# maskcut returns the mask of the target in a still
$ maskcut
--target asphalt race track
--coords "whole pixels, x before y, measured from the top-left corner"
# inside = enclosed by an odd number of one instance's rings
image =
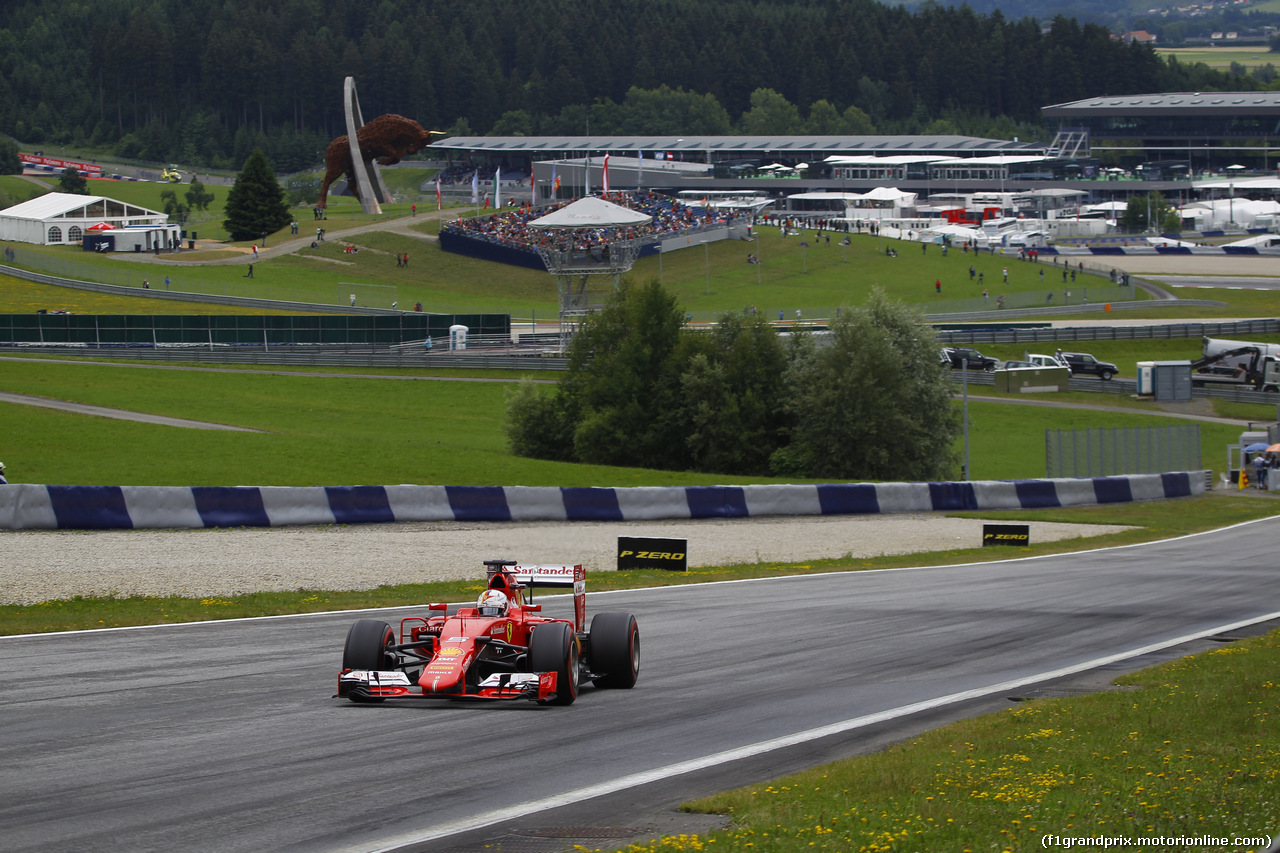
[[[624,822],[637,809],[863,747],[960,703],[1000,702],[1031,684],[1087,668],[1280,616],[1280,573],[1275,570],[1280,517],[1203,535],[1137,547],[989,564],[816,576],[591,595],[587,613],[621,609],[637,614],[642,634],[642,671],[632,691],[585,690],[571,708],[544,708],[533,704],[467,705],[418,700],[367,707],[331,699],[350,613],[0,639],[5,688],[0,699],[0,836],[6,851],[339,851],[456,849],[530,821]],[[568,615],[568,598],[546,599],[547,613]]]

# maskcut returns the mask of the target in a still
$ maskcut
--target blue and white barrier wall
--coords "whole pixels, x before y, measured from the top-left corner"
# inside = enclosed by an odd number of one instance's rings
[[[355,486],[333,487],[203,487],[0,485],[0,529],[104,529],[256,527],[314,524],[351,524],[423,521],[643,521],[665,519],[720,519],[788,515],[830,515],[1046,508],[1172,498],[1204,493],[1206,486],[1204,471],[1089,478],[968,482],[605,488],[587,487]]]

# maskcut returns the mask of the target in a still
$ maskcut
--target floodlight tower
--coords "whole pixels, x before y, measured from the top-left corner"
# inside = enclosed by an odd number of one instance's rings
[[[528,224],[540,233],[537,250],[548,271],[557,277],[560,341],[562,352],[577,328],[588,314],[603,307],[616,288],[622,275],[633,267],[641,246],[645,243],[652,217],[594,197],[587,197]]]

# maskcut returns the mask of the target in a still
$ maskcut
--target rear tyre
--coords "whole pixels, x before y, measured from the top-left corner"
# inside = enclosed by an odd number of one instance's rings
[[[637,681],[640,663],[640,641],[637,622],[632,614],[618,613],[600,613],[593,617],[590,629],[590,660],[593,685],[602,688],[631,689]]]
[[[549,622],[536,627],[530,635],[528,656],[530,669],[536,673],[555,672],[557,677],[555,698],[541,703],[566,706],[573,703],[578,696],[579,658],[579,644],[570,625],[563,622]]]
[[[342,669],[386,671],[392,669],[397,661],[387,652],[387,648],[395,643],[395,636],[391,627],[385,622],[369,619],[361,619],[352,624],[347,635],[343,656]],[[359,703],[380,703],[384,698],[350,695],[351,701]]]
[[[1100,378],[1104,381],[1110,380],[1114,374],[1108,370],[1104,370],[1099,373]]]

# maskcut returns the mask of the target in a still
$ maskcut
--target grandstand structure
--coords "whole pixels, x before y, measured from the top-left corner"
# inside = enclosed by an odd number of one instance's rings
[[[646,238],[644,227],[652,223],[652,216],[596,197],[586,197],[530,222],[529,227],[541,237],[536,244],[538,253],[549,272],[557,277],[561,347],[562,351],[586,315],[603,307],[618,285],[621,275],[631,269]],[[592,286],[593,277],[607,279],[608,287]]]

